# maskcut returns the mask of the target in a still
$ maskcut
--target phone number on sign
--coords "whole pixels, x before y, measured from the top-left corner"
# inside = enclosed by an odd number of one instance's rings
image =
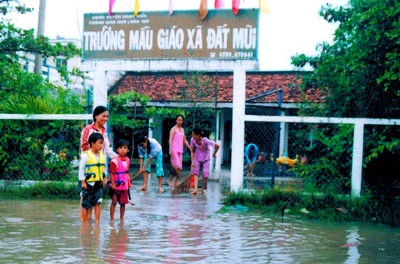
[[[253,52],[219,52],[219,57],[222,58],[253,58]]]
[[[220,53],[211,52],[210,54],[210,58],[216,58],[218,54],[218,58],[235,59],[252,59],[253,57],[253,52],[218,52]]]

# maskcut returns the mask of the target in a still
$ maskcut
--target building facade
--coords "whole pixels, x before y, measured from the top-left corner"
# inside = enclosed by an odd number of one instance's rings
[[[209,129],[214,139],[220,141],[221,146],[222,164],[230,163],[232,140],[232,127],[233,87],[233,76],[231,72],[205,72],[201,73],[173,72],[127,72],[109,89],[109,94],[114,95],[132,91],[149,96],[151,100],[148,105],[163,108],[176,108],[187,109],[195,105],[200,108],[214,109],[215,113],[209,120]],[[298,104],[305,100],[317,102],[321,99],[320,90],[310,89],[303,93],[300,88],[301,82],[301,76],[309,72],[271,72],[254,71],[246,73],[246,114],[254,113],[265,115],[297,115]],[[263,152],[281,155],[288,152],[287,140],[288,124],[277,127],[271,124],[261,126],[249,123],[245,129],[245,143],[257,142]],[[164,153],[168,147],[169,129],[175,124],[170,120],[165,120],[161,117],[156,117],[151,121],[158,125],[149,133],[163,143]],[[190,129],[186,128],[187,137],[190,137]],[[202,89],[201,97],[197,92]]]

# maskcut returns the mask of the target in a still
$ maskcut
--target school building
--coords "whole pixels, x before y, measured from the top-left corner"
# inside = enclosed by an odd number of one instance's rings
[[[248,71],[246,75],[246,112],[251,114],[251,111],[268,115],[285,115],[296,116],[299,105],[304,100],[318,102],[322,99],[320,90],[314,89],[309,89],[304,93],[300,92],[301,76],[310,72],[298,72],[292,71],[280,72]],[[188,85],[185,76],[186,72],[163,72],[126,72],[109,90],[109,95],[114,95],[132,91],[149,96],[151,100],[147,105],[163,108],[186,108],[190,102],[183,101],[181,94]],[[211,127],[218,135],[216,139],[221,141],[221,164],[227,164],[231,163],[232,129],[233,87],[233,72],[205,72],[201,74],[210,80],[211,86],[215,87],[215,93],[202,99],[210,107],[214,107],[217,113],[215,118],[209,121]],[[162,143],[164,150],[168,149],[169,131],[174,124],[165,120],[158,115],[151,121],[157,124],[150,134]],[[287,153],[287,136],[289,123],[287,123],[280,127],[279,154]],[[250,131],[246,140],[253,143],[260,135]],[[270,137],[266,131],[262,137]]]

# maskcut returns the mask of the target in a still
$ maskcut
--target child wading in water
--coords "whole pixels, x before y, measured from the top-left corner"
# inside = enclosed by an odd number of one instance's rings
[[[171,187],[173,186],[176,188],[178,185],[178,181],[181,176],[183,157],[183,145],[185,145],[191,152],[191,148],[187,140],[185,135],[185,131],[182,126],[184,120],[182,115],[178,115],[176,118],[176,125],[170,129],[169,145],[170,163],[172,168],[170,172],[170,177],[168,183]],[[175,178],[174,186],[172,183],[174,176]]]
[[[190,194],[196,195],[198,191],[198,178],[201,165],[202,167],[203,176],[202,187],[202,193],[204,193],[207,185],[207,181],[210,173],[209,171],[210,163],[210,151],[209,146],[214,147],[213,157],[215,158],[218,150],[220,146],[215,142],[211,140],[204,136],[202,131],[198,128],[194,128],[192,132],[192,137],[190,143],[192,150],[192,156],[194,151],[194,157],[192,157],[192,174],[194,178],[194,185],[195,183],[194,189]]]
[[[143,186],[139,189],[146,192],[148,183],[148,175],[151,171],[151,167],[150,162],[155,156],[156,160],[156,175],[158,179],[158,189],[159,193],[163,193],[162,184],[162,180],[164,176],[163,165],[163,157],[162,148],[160,144],[153,138],[148,138],[142,135],[138,139],[139,147],[138,145],[139,161],[140,168],[139,173],[143,174],[143,178],[144,182]]]
[[[129,197],[130,178],[129,172],[130,164],[130,159],[126,156],[129,150],[128,146],[129,142],[126,140],[122,139],[117,142],[116,149],[118,156],[112,159],[110,163],[110,190],[109,190],[112,202],[110,208],[110,220],[114,222],[114,216],[117,203],[121,204],[120,205],[120,218],[121,222],[124,218],[125,210],[125,205],[128,203]]]
[[[106,158],[102,151],[104,140],[103,136],[99,133],[94,133],[89,136],[88,142],[90,146],[89,150],[82,153],[79,168],[79,178],[82,188],[82,197],[81,214],[83,223],[88,221],[88,213],[89,209],[94,207],[95,217],[95,223],[98,224],[100,220],[101,205],[103,194],[103,186],[105,186],[107,179],[105,176]]]
[[[93,111],[93,123],[86,126],[82,131],[80,140],[81,152],[88,151],[90,148],[88,141],[90,135],[94,133],[99,133],[103,135],[104,141],[102,150],[103,154],[110,158],[116,157],[117,155],[110,146],[110,142],[107,135],[106,124],[109,117],[109,113],[108,109],[104,106],[98,105]],[[90,208],[88,214],[88,218],[91,218],[92,212],[92,208]],[[79,182],[78,188],[81,192],[80,180]],[[82,199],[80,203],[82,203]]]

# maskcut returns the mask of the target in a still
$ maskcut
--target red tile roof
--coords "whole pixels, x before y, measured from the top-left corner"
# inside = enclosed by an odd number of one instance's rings
[[[148,72],[144,73],[138,72],[127,72],[111,89],[110,94],[117,94],[133,90],[139,93],[145,94],[150,97],[152,102],[181,102],[181,95],[182,91],[187,85],[184,72]],[[303,100],[299,88],[301,81],[300,77],[309,72],[246,72],[246,99],[253,98],[277,89],[281,88],[283,92],[283,103],[299,103]],[[208,80],[213,90],[217,85],[218,89],[218,103],[231,103],[233,96],[233,74],[225,72],[213,73],[204,73],[204,78]],[[321,91],[317,89],[308,89],[305,95],[306,101],[322,102]],[[271,95],[260,98],[252,102],[265,103],[276,103],[278,100],[278,93],[272,93]],[[211,101],[209,96],[205,101]]]

